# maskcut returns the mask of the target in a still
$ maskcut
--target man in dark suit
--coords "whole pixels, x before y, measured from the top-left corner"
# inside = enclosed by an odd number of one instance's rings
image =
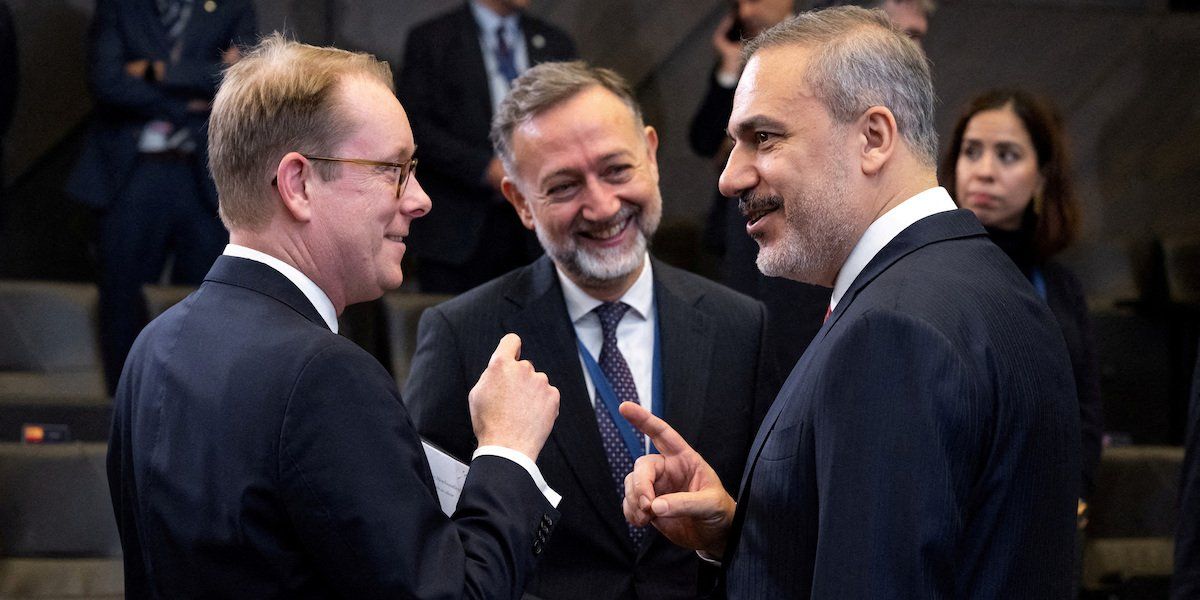
[[[524,338],[527,354],[562,391],[561,416],[538,462],[551,486],[563,494],[563,518],[527,591],[540,598],[696,598],[700,560],[650,530],[629,528],[619,511],[624,476],[646,448],[615,410],[621,399],[637,401],[680,424],[728,481],[739,473],[757,423],[778,387],[775,364],[763,346],[764,310],[759,303],[650,258],[645,248],[662,215],[656,157],[657,133],[642,122],[640,111],[626,83],[614,72],[577,63],[544,63],[521,76],[498,112],[493,137],[508,171],[502,188],[524,223],[538,234],[548,256],[423,313],[406,398],[420,433],[458,456],[469,456],[475,447],[464,393],[488,362],[487,340],[511,331]]]
[[[728,129],[736,142],[719,185],[726,195],[740,197],[749,230],[761,246],[757,263],[764,272],[833,287],[829,317],[792,372],[758,430],[736,497],[726,494],[710,466],[666,422],[629,403],[620,411],[652,438],[662,454],[641,458],[626,483],[625,514],[636,525],[652,524],[677,543],[703,551],[724,563],[726,591],[731,598],[1065,598],[1070,594],[1079,467],[1079,423],[1071,370],[1062,336],[1045,303],[969,212],[960,211],[936,181],[932,85],[927,61],[917,46],[895,29],[881,11],[844,7],[799,14],[750,42]]]
[[[1196,365],[1190,394],[1185,456],[1181,472],[1179,507],[1179,522],[1176,530],[1175,551],[1175,565],[1170,597],[1174,600],[1188,600],[1200,596],[1200,348],[1198,348]]]
[[[428,292],[460,293],[529,262],[540,253],[535,238],[524,229],[499,191],[504,172],[488,138],[492,115],[509,88],[512,79],[529,67],[547,61],[566,60],[576,57],[574,45],[564,32],[523,12],[530,0],[470,0],[459,8],[415,27],[408,35],[397,94],[412,115],[414,131],[422,146],[424,186],[440,208],[413,227],[412,237],[421,289]]]
[[[254,4],[249,0],[230,0],[218,3],[187,0],[98,1],[89,36],[89,85],[96,103],[92,128],[66,189],[78,201],[99,210],[100,328],[105,375],[110,394],[114,391],[128,350],[147,319],[141,285],[158,280],[169,257],[173,257],[172,282],[198,285],[228,238],[217,216],[217,197],[206,169],[205,127],[221,69],[238,59],[238,44],[252,43],[255,32]]]
[[[556,493],[545,484],[534,462],[557,414],[558,392],[525,361],[519,361],[520,339],[513,335],[501,340],[469,399],[471,418],[480,440],[452,517],[442,514],[430,467],[390,375],[369,354],[337,334],[337,316],[346,305],[373,299],[402,283],[401,260],[410,223],[430,210],[430,201],[413,175],[415,145],[404,111],[393,95],[389,67],[369,56],[302,45],[275,34],[228,71],[215,99],[210,131],[210,162],[231,241],[198,290],[145,328],[133,348],[117,393],[108,460],[109,480],[124,552],[126,593],[131,598],[411,598],[517,598],[558,517]]]

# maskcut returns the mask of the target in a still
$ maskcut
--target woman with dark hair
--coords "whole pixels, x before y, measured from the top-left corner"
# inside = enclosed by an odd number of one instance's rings
[[[1100,458],[1102,429],[1098,367],[1086,304],[1080,284],[1071,271],[1050,259],[1075,239],[1079,226],[1079,210],[1070,177],[1066,146],[1059,117],[1048,103],[1021,90],[993,90],[975,98],[955,126],[950,146],[942,164],[942,181],[959,206],[972,210],[987,229],[995,243],[1009,255],[1047,303],[1061,326],[1071,359],[1079,400],[1082,429],[1082,478],[1080,516],[1093,489],[1095,472]]]

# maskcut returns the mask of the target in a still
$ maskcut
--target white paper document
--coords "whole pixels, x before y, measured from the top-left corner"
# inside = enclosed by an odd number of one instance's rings
[[[435,486],[442,510],[448,516],[452,515],[456,507],[470,466],[461,462],[443,450],[422,439],[422,445],[425,453],[435,482]]]

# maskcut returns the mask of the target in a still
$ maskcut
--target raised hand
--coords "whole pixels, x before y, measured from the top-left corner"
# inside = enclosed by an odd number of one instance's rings
[[[546,374],[535,371],[530,361],[520,360],[521,340],[517,335],[509,333],[502,338],[479,380],[470,392],[468,398],[473,428],[480,446],[491,445],[503,446],[523,453],[532,460],[536,460],[558,414],[559,390],[549,384]]]
[[[626,477],[623,510],[627,521],[638,526],[653,525],[676,545],[703,551],[719,559],[723,554],[737,503],[726,491],[712,467],[667,423],[635,403],[625,402],[620,407],[621,414],[636,428],[649,436],[660,453],[643,456],[636,461],[633,471]]]

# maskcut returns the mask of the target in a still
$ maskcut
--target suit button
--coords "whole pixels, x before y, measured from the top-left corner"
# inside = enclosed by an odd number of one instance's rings
[[[534,540],[533,551],[535,555],[540,555],[543,551],[543,546],[541,538]]]

